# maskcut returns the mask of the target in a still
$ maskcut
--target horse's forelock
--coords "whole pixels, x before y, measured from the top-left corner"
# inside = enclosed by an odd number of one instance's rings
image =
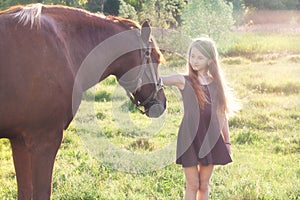
[[[142,28],[141,25],[136,22],[132,20],[119,17],[113,16],[109,16],[106,18],[116,23],[118,23],[124,27],[126,28],[133,29],[140,29]],[[158,62],[160,63],[164,63],[165,61],[163,55],[159,49],[159,48],[154,38],[151,35],[151,39],[153,43],[154,47],[154,51],[159,55],[159,59]]]
[[[14,17],[19,19],[19,23],[22,23],[25,27],[25,25],[30,24],[31,29],[35,24],[39,28],[41,24],[41,14],[43,5],[41,4],[30,4],[30,5],[23,7],[17,12],[16,12],[12,14]]]
[[[153,44],[153,48],[156,53],[157,53],[159,57],[158,58],[158,63],[166,64],[165,63],[166,61],[162,53],[159,48],[155,39],[152,35],[151,37],[151,40]]]

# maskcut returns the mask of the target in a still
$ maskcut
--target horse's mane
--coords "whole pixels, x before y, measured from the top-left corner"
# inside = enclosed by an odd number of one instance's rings
[[[107,16],[106,18],[109,20],[114,21],[112,22],[118,23],[126,28],[127,27],[128,29],[128,27],[132,29],[135,28],[140,29],[141,27],[138,23],[132,20],[119,17],[115,16]]]
[[[2,12],[1,13],[1,14],[6,13],[11,13],[14,18],[18,18],[20,24],[21,23],[24,25],[30,24],[31,28],[36,24],[39,28],[40,26],[40,22],[42,9],[43,5],[38,3],[39,4],[31,4],[26,6],[22,6],[20,5],[14,6]]]

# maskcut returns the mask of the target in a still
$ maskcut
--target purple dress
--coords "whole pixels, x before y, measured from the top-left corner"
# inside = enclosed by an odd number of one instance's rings
[[[217,165],[224,165],[233,162],[227,149],[222,136],[218,118],[216,112],[216,106],[215,101],[217,93],[215,88],[216,86],[214,82],[213,82],[208,85],[201,85],[206,95],[208,100],[203,109],[200,108],[193,89],[186,76],[186,83],[184,88],[181,92],[184,106],[184,115],[179,130],[177,142],[176,163],[180,164],[184,167],[188,167],[195,166],[199,163],[206,165],[212,164]]]

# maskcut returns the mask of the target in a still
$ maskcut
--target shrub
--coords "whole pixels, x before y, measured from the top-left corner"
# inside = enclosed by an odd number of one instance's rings
[[[291,56],[291,58],[290,56],[288,60],[294,63],[300,63],[300,56]]]

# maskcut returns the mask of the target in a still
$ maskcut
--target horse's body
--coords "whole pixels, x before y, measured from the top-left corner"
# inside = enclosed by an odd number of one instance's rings
[[[26,7],[15,7],[0,13],[0,138],[9,138],[11,143],[18,184],[18,199],[49,199],[51,195],[51,183],[53,166],[56,154],[63,138],[63,130],[67,128],[80,103],[82,92],[92,86],[87,77],[82,78],[74,87],[74,83],[80,67],[84,60],[93,49],[103,41],[116,34],[131,30],[141,31],[141,27],[130,21],[112,17],[108,18],[97,16],[81,10],[58,6],[43,6],[39,4]],[[141,50],[136,50],[116,58],[109,65],[102,69],[101,76],[97,78],[99,82],[112,74],[119,78],[130,69],[141,64]],[[153,85],[149,84],[142,87],[141,93],[135,92],[134,96],[140,101],[147,99],[147,91],[153,91]],[[165,108],[165,97],[161,89],[155,96],[157,102]],[[140,37],[149,40],[149,33],[142,31]],[[152,54],[159,61],[159,54],[154,47]],[[74,90],[80,98],[76,100],[74,105]],[[139,43],[142,41],[137,39],[134,43]],[[106,49],[108,53],[114,49]]]

